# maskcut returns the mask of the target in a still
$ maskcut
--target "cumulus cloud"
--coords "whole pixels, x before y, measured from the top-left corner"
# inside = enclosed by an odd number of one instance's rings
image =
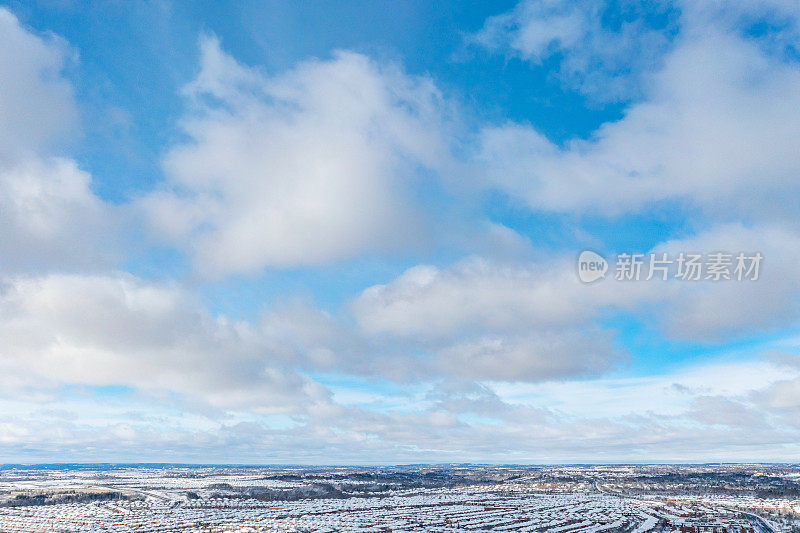
[[[800,68],[795,61],[767,52],[759,40],[747,38],[723,24],[708,20],[700,32],[687,29],[677,37],[673,47],[664,57],[663,66],[648,77],[642,100],[631,105],[620,120],[604,124],[587,139],[573,139],[559,147],[529,125],[513,124],[487,128],[482,132],[481,151],[476,159],[488,175],[488,183],[524,200],[532,209],[562,212],[587,212],[613,215],[650,209],[656,202],[675,201],[709,216],[728,220],[791,219],[799,206],[796,175],[800,170],[793,155],[798,151],[800,97],[796,88],[800,82]],[[685,13],[681,20],[684,28],[696,19]]]
[[[624,358],[624,353],[614,346],[613,333],[596,326],[593,321],[604,306],[623,308],[640,303],[640,297],[625,298],[624,293],[649,292],[649,285],[626,285],[621,292],[606,284],[588,286],[581,283],[574,272],[574,258],[560,258],[552,263],[527,265],[495,262],[471,257],[444,270],[429,265],[413,267],[391,282],[366,289],[353,303],[353,312],[364,333],[373,336],[385,336],[394,342],[411,340],[435,353],[435,359],[427,363],[441,375],[455,375],[477,379],[540,380],[596,373],[606,370]]]
[[[37,35],[22,27],[14,15],[4,8],[0,8],[0,231],[0,271],[88,268],[106,264],[114,257],[111,235],[115,224],[111,209],[93,194],[90,187],[90,176],[79,168],[73,160],[57,156],[59,145],[78,134],[78,112],[71,85],[61,72],[71,56],[66,42],[52,35]]]
[[[78,168],[73,160],[61,158],[27,158],[17,164],[0,169],[0,226],[4,234],[0,242],[0,271],[40,270],[48,268],[67,269],[96,269],[110,263],[117,255],[112,237],[119,218],[112,208],[95,196],[90,188],[91,176]]]
[[[71,53],[66,43],[54,35],[37,35],[22,27],[16,17],[7,8],[0,8],[0,80],[0,161],[7,161],[50,150],[59,142],[76,131],[78,115],[71,84],[62,76],[62,70]]]
[[[390,283],[367,288],[353,303],[353,312],[366,331],[432,338],[449,337],[478,330],[516,332],[532,329],[565,327],[584,322],[593,317],[599,304],[613,304],[624,300],[605,284],[583,285],[575,274],[575,257],[559,257],[551,262],[523,264],[501,263],[473,256],[444,269],[429,265],[412,267]],[[626,291],[648,290],[646,285],[628,285]]]
[[[639,318],[671,338],[709,344],[798,325],[797,291],[793,271],[798,263],[796,211],[800,206],[797,176],[798,126],[800,68],[792,51],[798,44],[798,12],[795,4],[783,2],[758,3],[734,0],[709,4],[679,2],[654,8],[674,17],[675,34],[667,47],[659,48],[657,63],[641,64],[636,53],[618,59],[637,73],[641,96],[628,106],[620,119],[603,124],[587,139],[573,139],[557,145],[530,125],[510,123],[483,129],[476,161],[482,183],[524,201],[531,210],[612,217],[677,205],[676,216],[690,216],[696,235],[678,239],[665,239],[653,252],[760,252],[766,257],[760,281],[752,283],[663,283],[633,292],[621,287],[617,295],[600,301],[587,292],[584,310],[612,309],[635,310]],[[635,42],[655,30],[635,27],[648,19],[633,17],[613,34],[595,14],[610,8],[578,2],[521,2],[514,11],[489,20],[477,38],[492,47],[505,47],[536,63],[561,55],[565,62],[605,48],[588,44],[599,38],[616,40],[613,50],[625,50],[631,43],[646,55],[652,53],[645,44]],[[595,60],[584,73],[589,80],[592,67],[600,73],[615,60],[610,56],[607,63]],[[550,290],[570,302],[570,290],[553,280]],[[626,38],[626,27],[635,39]],[[555,303],[555,317],[561,307]]]
[[[577,89],[598,100],[626,100],[638,95],[642,76],[657,66],[670,45],[672,35],[675,30],[675,11],[667,2],[608,2],[548,0],[527,0],[521,2],[510,12],[489,18],[482,29],[471,40],[492,50],[506,50],[540,67],[546,61],[558,63],[553,70],[557,79],[568,87]]]
[[[368,288],[352,302],[352,311],[363,334],[372,339],[385,338],[394,343],[411,342],[436,354],[436,359],[427,363],[443,375],[484,376],[488,379],[535,380],[599,373],[626,359],[624,351],[617,346],[607,317],[627,313],[666,338],[703,344],[716,344],[796,327],[800,324],[800,296],[793,275],[800,260],[800,236],[778,225],[747,227],[741,224],[720,224],[687,238],[670,240],[642,252],[675,259],[680,253],[704,252],[762,254],[758,280],[691,281],[651,279],[628,282],[615,280],[613,267],[606,279],[590,284],[581,283],[576,274],[576,257],[563,256],[536,263],[498,262],[480,258],[468,258],[443,269],[426,264],[411,268],[390,282]]]
[[[263,268],[323,264],[368,251],[396,250],[424,239],[423,216],[413,199],[423,180],[419,170],[433,171],[445,164],[447,148],[442,136],[442,99],[430,80],[408,76],[395,66],[382,66],[361,55],[337,51],[330,60],[308,60],[297,65],[293,70],[272,76],[241,65],[223,52],[214,37],[202,41],[201,72],[185,91],[194,111],[183,121],[190,142],[174,147],[165,158],[167,180],[165,187],[142,201],[156,229],[182,245],[187,242],[198,269],[211,276],[235,272],[255,272]]]
[[[675,291],[658,303],[655,313],[665,333],[672,338],[705,342],[719,342],[752,334],[777,331],[784,328],[796,328],[800,323],[800,289],[795,281],[795,273],[800,260],[800,236],[797,232],[778,225],[763,225],[748,227],[738,224],[725,224],[710,228],[691,237],[668,241],[654,248],[657,253],[667,252],[672,258],[681,253],[701,250],[706,253],[725,252],[732,254],[743,252],[750,254],[761,253],[764,258],[760,268],[759,279],[755,281],[706,282],[698,283],[676,282]]]
[[[0,351],[4,377],[22,376],[31,383],[44,387],[62,384],[98,386],[127,386],[141,391],[177,393],[222,408],[236,407],[255,412],[301,412],[313,402],[326,402],[328,395],[323,387],[297,373],[271,351],[268,340],[249,324],[208,315],[195,298],[176,286],[151,284],[128,275],[51,275],[39,278],[21,277],[8,280],[0,294]]]

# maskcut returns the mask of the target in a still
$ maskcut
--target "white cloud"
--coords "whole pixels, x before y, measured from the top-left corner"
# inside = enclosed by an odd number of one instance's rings
[[[622,351],[613,345],[614,336],[612,332],[589,327],[587,332],[571,330],[536,332],[515,336],[490,335],[471,340],[460,341],[439,350],[436,354],[438,360],[435,366],[438,375],[457,376],[469,379],[490,379],[514,381],[540,381],[549,379],[570,378],[586,375],[597,375],[610,369],[613,364],[624,358]]]
[[[765,427],[767,426],[764,414],[756,409],[741,402],[728,398],[717,396],[699,396],[694,399],[692,408],[687,416],[707,425],[718,425],[743,428],[754,430],[760,426]]]
[[[488,186],[496,186],[524,200],[532,209],[565,212],[589,212],[611,215],[648,210],[657,201],[677,201],[715,217],[728,220],[791,219],[798,208],[797,154],[800,135],[800,95],[796,89],[800,81],[800,65],[765,50],[760,41],[746,38],[727,27],[709,22],[693,32],[687,27],[664,58],[664,66],[647,77],[643,100],[631,105],[620,120],[604,124],[588,139],[574,139],[559,147],[529,126],[513,124],[485,129],[482,134],[482,150],[477,160],[488,175]],[[688,14],[682,15],[683,27],[688,26]]]
[[[657,66],[670,45],[670,33],[674,31],[670,8],[667,3],[655,2],[650,3],[626,2],[615,4],[608,2],[551,0],[527,0],[521,2],[510,12],[489,18],[482,29],[471,38],[474,42],[493,50],[506,49],[522,58],[540,66],[546,61],[556,59],[555,76],[568,87],[577,89],[598,100],[626,100],[639,94],[640,76]]]
[[[96,269],[109,263],[116,255],[112,237],[118,216],[110,207],[95,196],[90,189],[90,176],[78,168],[73,160],[58,158],[29,158],[13,166],[0,169],[0,226],[4,232],[0,243],[0,269],[5,271],[40,270],[47,267]]]
[[[747,228],[739,223],[716,226],[689,238],[672,240],[655,247],[658,252],[668,252],[672,258],[681,252],[695,252],[760,253],[764,256],[757,281],[702,282],[698,283],[676,282],[677,290],[658,304],[655,312],[665,333],[670,337],[705,342],[719,342],[747,335],[798,327],[800,323],[800,289],[795,281],[797,268],[800,263],[800,235],[777,225],[761,225]]]
[[[354,302],[353,310],[361,326],[367,331],[436,339],[483,331],[518,332],[533,329],[568,327],[585,323],[594,316],[600,305],[624,305],[625,297],[616,293],[607,284],[585,285],[577,279],[575,257],[559,257],[547,263],[522,265],[492,262],[481,258],[470,258],[459,262],[446,270],[427,265],[412,267],[390,283],[367,288]],[[623,292],[647,291],[649,286],[628,284],[623,288]]]
[[[442,100],[429,79],[409,77],[394,66],[383,67],[358,54],[337,51],[330,61],[311,60],[298,64],[293,70],[273,76],[240,65],[220,50],[217,40],[208,37],[202,41],[202,68],[198,78],[185,89],[196,111],[183,122],[191,141],[172,149],[166,159],[167,187],[143,201],[156,228],[182,245],[188,240],[197,268],[208,275],[257,271],[263,268],[327,263],[367,251],[394,250],[424,239],[423,215],[414,204],[415,189],[424,183],[418,169],[437,169],[447,161],[447,148],[442,136]]]
[[[106,276],[52,275],[40,278],[21,277],[8,280],[0,296],[0,352],[2,356],[3,380],[21,377],[31,386],[52,387],[58,384],[98,386],[125,386],[151,393],[176,393],[221,408],[235,407],[256,412],[301,412],[315,402],[327,402],[328,394],[324,388],[292,370],[288,362],[272,352],[267,338],[249,324],[207,314],[195,298],[175,286],[151,284],[127,275],[119,274]]]
[[[70,52],[65,42],[53,35],[38,36],[23,28],[15,16],[8,9],[0,7],[0,98],[0,160],[5,162],[51,149],[53,145],[76,131],[78,114],[71,85],[62,75],[62,70]]]
[[[800,326],[800,298],[794,274],[800,261],[800,238],[793,232],[771,224],[749,228],[740,224],[718,225],[694,236],[664,242],[651,250],[657,255],[665,252],[674,260],[680,252],[710,254],[716,252],[762,254],[758,280],[693,281],[646,279],[646,267],[640,281],[625,282],[614,280],[614,267],[604,280],[590,284],[581,283],[576,274],[576,257],[562,256],[537,263],[502,263],[479,258],[467,258],[446,268],[423,265],[411,268],[390,282],[365,289],[352,303],[352,310],[363,336],[376,346],[389,344],[432,354],[423,359],[405,358],[407,367],[427,368],[427,374],[481,379],[536,381],[605,372],[626,359],[626,353],[614,342],[614,315],[628,314],[665,338],[711,345]]]
[[[605,306],[621,309],[638,305],[651,290],[651,284],[630,284],[618,288],[609,284],[583,285],[576,276],[574,258],[559,258],[547,264],[527,265],[497,263],[479,258],[470,258],[443,270],[429,265],[413,267],[388,284],[369,287],[353,303],[353,312],[362,330],[372,339],[388,338],[396,344],[410,343],[434,354],[418,363],[430,369],[433,375],[457,376],[475,379],[523,380],[532,381],[597,373],[606,370],[624,358],[622,351],[614,346],[612,331],[605,331],[593,322]]]
[[[52,35],[38,36],[21,27],[15,15],[0,7],[0,230],[0,271],[93,268],[105,266],[115,255],[111,237],[115,228],[115,217],[110,208],[94,195],[90,187],[90,176],[79,169],[73,160],[56,156],[59,144],[78,134],[78,112],[71,85],[61,72],[68,60],[69,50],[65,42]]]
[[[230,408],[227,419],[214,419],[173,408],[166,402],[140,397],[131,400],[111,397],[100,403],[93,396],[53,400],[44,406],[70,410],[71,416],[44,412],[42,404],[33,404],[39,411],[32,417],[32,404],[17,400],[0,400],[0,424],[5,429],[0,447],[0,457],[20,459],[67,452],[75,457],[153,460],[256,460],[266,454],[275,462],[373,462],[495,460],[541,461],[614,460],[623,454],[631,460],[750,460],[767,457],[777,461],[797,453],[797,432],[792,421],[781,419],[779,411],[791,413],[791,402],[771,407],[761,400],[763,392],[797,375],[769,361],[734,362],[729,354],[705,365],[690,365],[657,375],[568,381],[554,380],[535,384],[494,382],[478,384],[456,380],[401,388],[403,398],[376,390],[373,382],[348,380],[348,390],[368,389],[372,408],[317,403],[300,419],[287,420],[249,415],[243,406]],[[684,438],[689,431],[695,438]]]
[[[704,361],[687,361],[682,364],[671,361],[664,361],[669,369],[642,376],[611,376],[590,380],[560,381],[552,380],[545,383],[530,384],[521,382],[511,383],[493,382],[490,386],[504,402],[535,404],[548,409],[556,409],[566,417],[600,417],[617,418],[652,413],[661,417],[676,417],[691,409],[694,398],[701,396],[710,396],[732,398],[745,398],[753,392],[762,390],[786,376],[785,371],[778,366],[757,358],[749,350],[746,355],[727,352],[723,356],[709,357]],[[756,353],[763,348],[757,346]]]

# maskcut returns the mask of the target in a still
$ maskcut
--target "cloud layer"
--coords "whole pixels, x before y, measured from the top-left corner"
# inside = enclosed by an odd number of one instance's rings
[[[796,209],[798,168],[792,155],[798,150],[797,111],[800,107],[796,88],[800,80],[797,65],[766,54],[758,45],[711,27],[704,36],[679,37],[674,50],[666,56],[663,68],[651,76],[645,99],[630,106],[620,120],[603,125],[589,140],[574,139],[559,147],[528,125],[510,124],[484,129],[478,160],[497,187],[525,201],[532,209],[561,212],[596,213],[612,216],[649,209],[656,202],[676,201],[712,217],[733,220],[791,218]]]
[[[273,72],[242,64],[212,34],[201,37],[197,72],[183,87],[178,135],[161,149],[163,177],[128,203],[113,204],[96,193],[97,180],[70,147],[80,136],[80,102],[66,72],[79,55],[61,38],[23,27],[11,12],[0,7],[0,412],[0,458],[148,460],[335,462],[654,460],[778,460],[798,453],[800,285],[800,229],[797,225],[800,122],[799,12],[794,2],[656,3],[648,6],[526,0],[507,13],[493,16],[468,41],[552,74],[548,89],[582,97],[588,107],[621,104],[623,112],[588,135],[557,142],[524,120],[487,123],[471,115],[471,100],[450,95],[433,76],[408,73],[401,64],[341,50]],[[757,282],[579,282],[574,265],[581,244],[597,245],[600,252],[761,252],[766,259]],[[665,212],[683,231],[651,231],[644,250],[604,250],[598,247],[615,241],[615,223]],[[321,285],[328,281],[348,290],[274,296],[286,287]],[[221,300],[248,300],[228,313],[214,298],[234,286]],[[568,244],[542,237],[562,226]]]
[[[52,275],[41,278],[22,277],[7,281],[0,297],[2,360],[5,376],[16,376],[31,386],[56,388],[59,384],[101,386],[124,386],[151,393],[177,393],[204,401],[215,407],[238,407],[260,412],[303,412],[310,403],[327,400],[324,388],[293,372],[287,363],[272,353],[267,339],[249,325],[206,314],[197,300],[177,287],[148,283],[128,275],[119,274],[102,276]]]
[[[413,198],[425,183],[421,170],[435,171],[447,162],[447,145],[442,137],[443,103],[430,79],[409,77],[395,66],[381,66],[362,55],[338,51],[330,61],[306,61],[289,72],[270,77],[256,69],[244,67],[222,51],[214,38],[202,40],[201,72],[184,90],[196,110],[184,123],[192,142],[172,148],[165,161],[169,187],[143,201],[159,231],[189,244],[197,269],[213,276],[234,272],[254,272],[263,268],[324,264],[361,253],[402,249],[424,240],[424,216]]]

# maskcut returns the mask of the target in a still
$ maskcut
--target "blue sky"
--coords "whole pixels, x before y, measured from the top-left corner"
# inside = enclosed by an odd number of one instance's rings
[[[716,3],[524,0],[517,2],[140,2],[8,2],[0,11],[0,317],[0,415],[2,461],[150,461],[306,463],[465,461],[498,462],[789,460],[797,455],[800,376],[796,263],[800,260],[798,132],[800,12],[794,2],[733,0]],[[763,254],[758,280],[658,280],[620,281],[614,278],[617,254],[717,253]],[[588,248],[610,263],[605,279],[583,284],[577,273],[577,255]]]

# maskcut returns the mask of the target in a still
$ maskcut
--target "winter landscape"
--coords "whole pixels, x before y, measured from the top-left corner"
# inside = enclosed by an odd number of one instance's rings
[[[800,533],[800,0],[0,0],[0,532],[294,532]]]
[[[261,467],[160,465],[67,465],[28,467],[6,466],[0,473],[0,530],[9,532],[80,531],[147,532],[182,531],[213,532],[287,531],[308,532],[361,531],[480,531],[576,533],[613,532],[643,533],[669,531],[727,533],[800,532],[800,465],[702,465],[536,466],[473,466],[467,465],[354,468]]]

